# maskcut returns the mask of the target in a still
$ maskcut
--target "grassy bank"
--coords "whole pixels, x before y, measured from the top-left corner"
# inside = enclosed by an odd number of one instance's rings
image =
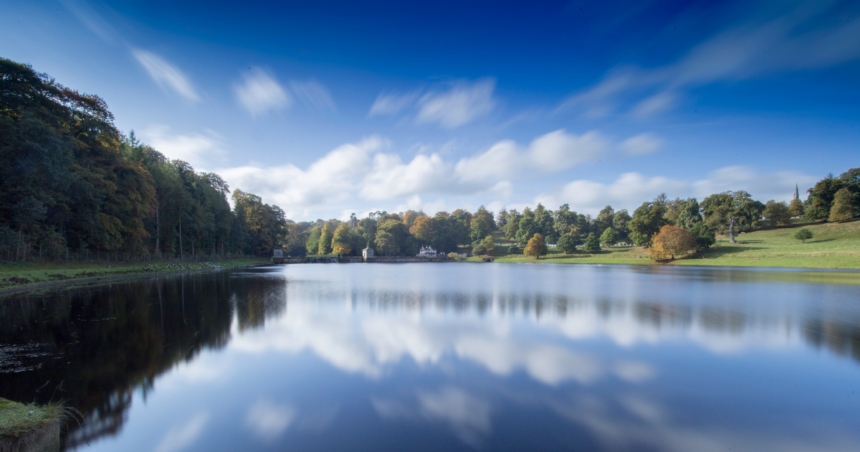
[[[51,450],[49,446],[56,445],[57,451],[59,447],[59,433],[58,426],[64,415],[64,408],[59,404],[51,404],[44,406],[40,406],[32,404],[27,405],[0,398],[0,450]]]
[[[5,290],[14,288],[37,287],[48,283],[85,281],[98,278],[166,273],[257,265],[268,263],[268,259],[230,259],[213,262],[201,263],[197,262],[157,261],[144,263],[103,263],[81,262],[59,263],[0,263],[0,293]]]
[[[601,252],[590,254],[582,252],[569,255],[551,247],[549,254],[539,260],[519,254],[498,256],[496,262],[533,262],[566,263],[654,265],[732,266],[802,268],[860,269],[860,219],[855,221],[837,224],[830,223],[810,224],[795,223],[791,226],[757,231],[737,236],[738,243],[731,245],[726,237],[718,237],[717,243],[705,252],[683,257],[669,263],[657,263],[650,259],[647,249],[640,247],[606,247]],[[814,238],[802,243],[793,236],[801,228],[807,228],[813,232]],[[480,258],[469,258],[470,261],[480,261]]]

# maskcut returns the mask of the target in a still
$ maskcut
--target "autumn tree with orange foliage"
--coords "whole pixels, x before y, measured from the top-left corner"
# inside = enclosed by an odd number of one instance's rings
[[[528,256],[534,256],[537,260],[541,256],[548,254],[548,249],[546,245],[543,237],[540,233],[536,233],[530,240],[529,238],[527,245],[524,250],[524,254]]]
[[[656,260],[663,260],[673,258],[677,254],[679,255],[696,249],[697,245],[695,237],[682,228],[670,225],[667,225],[662,227],[657,235],[653,238],[652,245],[650,249],[651,257]]]
[[[416,238],[423,242],[429,243],[433,237],[434,231],[434,220],[428,216],[422,215],[415,219],[412,226],[409,231]]]

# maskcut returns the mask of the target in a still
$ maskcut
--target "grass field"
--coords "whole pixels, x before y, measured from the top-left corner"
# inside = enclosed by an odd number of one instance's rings
[[[860,269],[860,220],[837,224],[827,223],[807,224],[797,223],[787,227],[757,231],[736,236],[737,244],[730,244],[726,237],[718,237],[717,243],[710,249],[702,253],[682,257],[670,263],[658,263],[650,259],[647,249],[640,247],[608,247],[598,253],[588,254],[583,252],[567,255],[552,247],[547,256],[541,258],[538,262],[562,263],[657,265],[736,266],[758,267]],[[496,262],[537,262],[534,258],[518,255],[496,257]],[[810,229],[815,236],[804,244],[792,237],[801,228]],[[472,261],[480,261],[480,258],[468,258]]]
[[[58,263],[0,263],[0,290],[51,283],[61,281],[80,281],[95,278],[143,274],[167,273],[181,271],[189,271],[263,264],[269,262],[267,259],[232,259],[215,262],[199,263],[168,261],[157,261],[144,263],[104,263],[82,262]]]

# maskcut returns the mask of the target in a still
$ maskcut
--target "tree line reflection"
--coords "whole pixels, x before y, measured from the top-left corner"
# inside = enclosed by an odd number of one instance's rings
[[[86,414],[83,424],[69,423],[63,437],[65,449],[72,449],[103,437],[120,433],[137,389],[145,397],[155,389],[155,379],[181,362],[190,362],[203,350],[224,348],[231,340],[231,333],[263,328],[267,320],[287,315],[288,303],[323,303],[346,302],[346,308],[372,312],[409,311],[492,317],[525,317],[564,329],[575,339],[580,325],[576,320],[609,322],[619,318],[632,319],[638,327],[651,331],[700,329],[706,333],[720,337],[740,336],[765,329],[780,331],[792,330],[809,345],[860,362],[860,313],[847,314],[844,310],[795,311],[768,315],[739,306],[698,305],[654,300],[637,301],[611,296],[588,297],[541,292],[446,291],[358,288],[348,289],[318,281],[288,280],[279,274],[261,272],[254,277],[227,271],[159,278],[94,288],[76,288],[43,295],[7,297],[0,306],[0,330],[5,348],[0,349],[0,396],[20,401],[44,403],[59,399]]]
[[[220,349],[229,343],[234,316],[240,331],[264,326],[266,316],[276,315],[284,310],[283,280],[270,278],[238,278],[225,271],[154,279],[95,288],[72,289],[47,295],[4,298],[0,312],[0,330],[6,344],[38,344],[39,353],[18,353],[12,346],[0,360],[12,360],[28,371],[19,372],[13,367],[4,368],[0,378],[0,393],[4,397],[25,402],[44,403],[61,400],[85,414],[85,423],[70,422],[64,435],[65,449],[71,449],[106,435],[116,435],[122,428],[136,388],[145,395],[152,391],[155,379],[181,361],[190,361],[204,349]]]

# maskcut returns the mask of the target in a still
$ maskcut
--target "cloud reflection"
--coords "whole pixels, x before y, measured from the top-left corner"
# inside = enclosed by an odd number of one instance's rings
[[[171,428],[155,449],[155,452],[175,452],[183,450],[194,443],[203,431],[209,420],[209,414],[206,412],[202,412],[195,415],[182,425]]]
[[[296,416],[296,410],[288,405],[277,405],[264,400],[260,400],[249,409],[245,418],[245,423],[252,431],[257,438],[266,441],[271,441],[283,433],[293,422]]]
[[[473,395],[460,388],[449,386],[433,391],[417,391],[414,396],[414,400],[406,403],[393,399],[382,399],[372,398],[371,402],[378,415],[384,419],[415,422],[424,420],[432,422],[442,422],[448,424],[462,441],[474,447],[480,446],[484,437],[488,436],[492,431],[490,403],[484,399]]]

